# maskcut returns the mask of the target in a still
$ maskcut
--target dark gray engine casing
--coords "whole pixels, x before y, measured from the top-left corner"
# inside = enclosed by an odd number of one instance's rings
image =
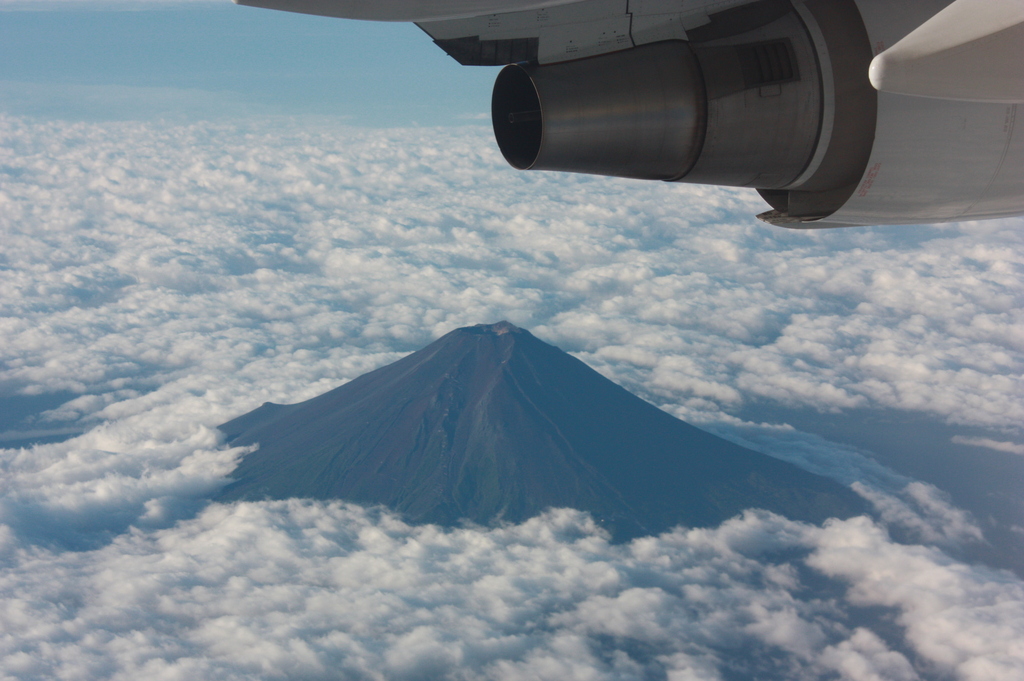
[[[820,132],[822,105],[821,78],[810,38],[796,15],[791,13],[773,23],[740,37],[693,45],[704,77],[707,96],[707,132],[699,160],[683,180],[696,183],[776,189],[785,188],[795,181],[810,161]]]
[[[701,150],[706,127],[706,104],[700,67],[687,42],[669,41],[588,59],[540,67],[509,65],[498,76],[492,102],[494,128],[499,145],[508,162],[520,169],[558,170],[644,179],[676,180],[684,176],[696,161]]]
[[[865,75],[851,83],[845,74],[866,74],[860,63],[870,60],[870,47],[865,36],[846,37],[859,18],[851,0],[810,0],[801,16],[791,5],[755,26],[743,25],[732,31],[724,20],[690,40],[656,43],[581,60],[549,65],[511,64],[499,74],[491,101],[495,135],[504,157],[516,168],[565,171],[647,179],[757,188],[776,210],[778,222],[821,218],[839,208],[849,197],[865,169],[874,136],[875,98]],[[830,39],[835,45],[824,73],[819,53]],[[827,103],[829,126],[824,131]],[[813,36],[807,21],[814,21]]]

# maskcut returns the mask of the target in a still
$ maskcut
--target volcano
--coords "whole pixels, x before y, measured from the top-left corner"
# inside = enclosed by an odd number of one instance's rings
[[[421,350],[305,402],[291,405],[268,404],[220,426],[233,445],[258,444],[258,449],[245,456],[218,498],[223,501],[294,498],[337,499],[389,507],[411,521],[453,525],[465,520],[485,525],[500,521],[519,522],[552,507],[571,507],[589,512],[619,540],[659,532],[678,525],[711,527],[747,508],[763,508],[793,519],[819,522],[829,517],[848,517],[864,511],[863,501],[848,488],[782,461],[742,447],[683,422],[625,390],[570,355],[507,322],[456,329]]]

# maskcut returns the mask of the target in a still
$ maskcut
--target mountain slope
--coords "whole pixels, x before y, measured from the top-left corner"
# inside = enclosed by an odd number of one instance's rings
[[[414,521],[451,524],[463,519],[486,524],[498,519],[521,521],[552,506],[588,510],[620,538],[660,531],[678,524],[701,526],[714,525],[748,507],[766,508],[791,518],[818,522],[830,516],[848,517],[864,510],[860,499],[850,490],[792,465],[739,446],[684,423],[626,391],[571,356],[507,322],[457,329],[422,350],[296,406],[267,404],[220,427],[235,445],[259,443],[259,450],[246,456],[234,473],[235,481],[222,491],[221,500],[304,497],[386,505]]]

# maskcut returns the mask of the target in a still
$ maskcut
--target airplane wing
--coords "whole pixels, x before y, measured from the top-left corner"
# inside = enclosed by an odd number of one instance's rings
[[[498,14],[454,20],[419,22],[419,26],[432,37],[439,46],[463,65],[499,65],[527,61],[543,64],[575,60],[667,40],[687,40],[689,32],[709,29],[713,17],[725,11],[751,5],[764,6],[749,0],[584,0],[579,2],[537,10]]]
[[[686,38],[686,30],[706,26],[715,14],[733,8],[758,3],[753,0],[233,0],[240,5],[338,18],[379,21],[415,22],[452,56],[464,65],[500,65],[533,59],[546,63],[553,60],[575,59],[661,40]]]
[[[497,13],[508,13],[554,7],[576,3],[581,0],[235,0],[235,4],[337,18],[377,21],[411,22],[459,19]]]
[[[1024,101],[1024,0],[234,0],[239,4],[340,18],[416,22],[446,53],[465,66],[505,66],[497,78],[492,101],[492,117],[498,146],[511,165],[519,169],[551,170],[755,188],[773,209],[759,216],[772,224],[803,228],[955,221],[1024,215],[1024,123],[1017,125],[1017,106]]]
[[[956,100],[1007,103],[1024,103],[1024,0],[958,0],[875,58],[870,69],[871,82],[879,90],[897,93]]]

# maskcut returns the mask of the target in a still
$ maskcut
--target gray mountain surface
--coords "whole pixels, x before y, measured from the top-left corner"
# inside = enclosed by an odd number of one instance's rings
[[[553,506],[587,510],[619,539],[659,532],[677,525],[712,526],[750,507],[767,509],[794,519],[814,522],[864,513],[864,502],[848,488],[785,462],[742,447],[687,424],[635,396],[561,350],[506,322],[457,329],[417,352],[308,401],[292,405],[268,404],[220,426],[234,446],[259,443],[258,450],[245,456],[220,496],[220,501],[293,498],[341,499],[364,504],[381,504],[403,514],[409,521],[454,525],[465,519],[482,525],[502,520],[520,522]]]

